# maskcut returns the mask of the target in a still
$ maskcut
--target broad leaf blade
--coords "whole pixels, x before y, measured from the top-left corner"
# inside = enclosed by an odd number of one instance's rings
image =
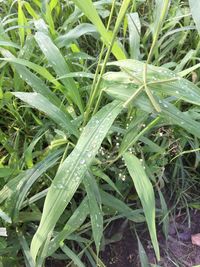
[[[148,64],[147,67],[147,78],[148,86],[155,94],[159,95],[161,94],[173,96],[177,98],[196,105],[200,105],[200,91],[198,87],[194,84],[186,79],[182,78],[174,72],[166,68],[162,67],[158,67]],[[113,65],[117,66],[121,68],[121,72],[109,72],[104,75],[104,80],[110,83],[119,83],[127,85],[130,89],[131,85],[136,88],[140,85],[139,81],[143,82],[143,72],[145,63],[140,61],[130,59],[128,60],[123,60],[109,63],[109,65]]]
[[[37,231],[33,238],[31,245],[31,253],[35,261],[39,250],[44,243],[48,235],[54,228],[58,220],[61,215],[76,191],[86,173],[102,142],[113,122],[122,109],[122,104],[118,101],[114,101],[104,107],[92,118],[83,131],[75,148],[67,158],[61,165],[50,187],[45,200],[41,222]]]
[[[66,245],[62,244],[60,247],[65,254],[71,259],[72,259],[72,260],[77,267],[85,267],[85,266],[81,261],[77,255],[68,247]]]
[[[119,199],[108,193],[102,190],[100,190],[101,197],[102,201],[102,204],[111,208],[118,212],[121,215],[134,222],[143,222],[145,221],[144,216],[140,213],[142,213],[142,210],[134,210],[129,207],[129,206]]]

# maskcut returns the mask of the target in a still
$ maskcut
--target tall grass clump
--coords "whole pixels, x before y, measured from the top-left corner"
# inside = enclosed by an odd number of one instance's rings
[[[169,212],[165,198],[180,207],[187,206],[192,203],[192,193],[187,189],[198,184],[200,123],[199,118],[200,95],[199,80],[200,21],[197,13],[199,1],[173,1],[167,0],[145,1],[116,0],[102,1],[81,0],[21,1],[2,0],[0,4],[1,11],[0,28],[0,105],[1,109],[0,150],[1,155],[0,170],[0,181],[1,225],[0,250],[2,266],[46,266],[45,262],[52,261],[55,267],[58,260],[63,261],[70,266],[105,266],[101,258],[100,253],[106,243],[105,229],[115,220],[126,218],[136,230],[138,224],[146,223],[153,248],[158,262],[160,255],[155,222],[162,224],[164,233],[167,239]],[[178,187],[179,195],[175,194]],[[140,250],[143,245],[139,242]]]

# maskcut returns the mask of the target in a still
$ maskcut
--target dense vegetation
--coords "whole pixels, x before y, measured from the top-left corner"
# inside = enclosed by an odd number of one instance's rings
[[[1,111],[0,128],[0,207],[0,246],[1,266],[47,266],[48,260],[52,261],[54,266],[61,261],[67,266],[105,266],[99,253],[108,241],[103,233],[116,220],[128,220],[140,238],[140,233],[137,227],[143,223],[148,229],[158,263],[160,256],[155,225],[162,225],[164,235],[168,237],[169,216],[181,209],[200,208],[200,202],[198,188],[200,184],[199,170],[200,108],[199,70],[200,48],[200,30],[199,1],[141,0],[101,0],[97,1],[85,0],[40,0],[25,1],[0,0],[1,17],[0,22],[0,104]],[[145,266],[146,258],[141,252],[141,260]],[[138,237],[140,249],[142,245]]]

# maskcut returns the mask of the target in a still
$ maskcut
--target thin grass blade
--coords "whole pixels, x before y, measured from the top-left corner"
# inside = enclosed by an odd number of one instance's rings
[[[86,16],[96,27],[100,34],[102,38],[104,43],[108,46],[109,46],[112,37],[111,36],[106,29],[99,16],[96,9],[91,0],[85,0],[84,2],[81,0],[73,0],[73,1]],[[117,59],[125,59],[126,57],[121,47],[119,46],[117,42],[115,42],[112,48],[112,52],[116,58]]]
[[[98,256],[99,252],[100,244],[103,234],[103,216],[101,208],[101,203],[97,203],[99,202],[97,198],[100,193],[99,192],[98,187],[94,178],[94,177],[89,173],[88,172],[84,178],[84,185],[87,193],[89,205],[89,210],[92,228],[93,235],[95,243],[97,254]],[[97,190],[97,195],[96,193]]]
[[[68,73],[70,72],[70,70],[64,58],[59,50],[56,46],[52,41],[48,35],[43,32],[38,31],[35,35],[35,38],[40,48],[46,57],[49,63],[51,64],[58,76],[63,76]],[[66,96],[70,96],[73,101],[79,108],[82,113],[83,111],[83,107],[81,97],[75,82],[72,78],[64,78],[66,79],[62,79],[62,81],[65,87],[66,91]]]
[[[200,18],[199,14],[200,6],[200,1],[194,0],[189,0],[189,4],[192,15],[193,18],[198,32],[200,35]]]
[[[129,153],[125,153],[124,156],[125,161],[126,165],[134,184],[136,190],[142,204],[147,223],[150,235],[154,249],[156,256],[159,261],[160,257],[159,246],[158,244],[156,231],[155,216],[155,197],[153,187],[149,179],[146,175],[146,174],[142,165],[138,158],[133,155]]]
[[[83,224],[87,217],[89,213],[89,211],[88,198],[86,197],[81,203],[78,208],[74,211],[72,215],[67,222],[62,231],[61,231],[57,234],[55,236],[50,242],[48,252],[48,256],[52,255],[59,247],[62,240],[63,242],[68,236],[74,232]]]
[[[65,113],[60,109],[53,104],[46,98],[42,95],[38,93],[27,93],[17,92],[13,92],[12,94],[20,99],[25,102],[43,112],[46,114],[62,128],[66,133],[71,134],[77,137],[79,136],[79,132],[72,123],[71,120],[70,116],[66,113]]]

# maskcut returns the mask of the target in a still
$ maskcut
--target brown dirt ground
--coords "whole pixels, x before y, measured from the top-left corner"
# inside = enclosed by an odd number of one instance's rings
[[[196,265],[200,265],[200,247],[193,245],[191,241],[191,235],[194,234],[200,233],[200,212],[195,211],[191,211],[190,217],[191,219],[191,224],[188,228],[188,221],[185,214],[178,215],[170,222],[169,233],[168,241],[166,242],[161,230],[158,231],[158,236],[161,252],[161,261],[157,263],[150,243],[148,233],[144,231],[141,235],[139,229],[138,232],[139,236],[148,256],[150,263],[155,264],[164,267],[191,267]],[[117,242],[107,245],[101,255],[102,260],[107,267],[140,267],[137,245],[137,241],[135,236],[128,226],[123,231],[121,240]],[[114,229],[115,234],[119,230],[120,226],[115,226]]]

